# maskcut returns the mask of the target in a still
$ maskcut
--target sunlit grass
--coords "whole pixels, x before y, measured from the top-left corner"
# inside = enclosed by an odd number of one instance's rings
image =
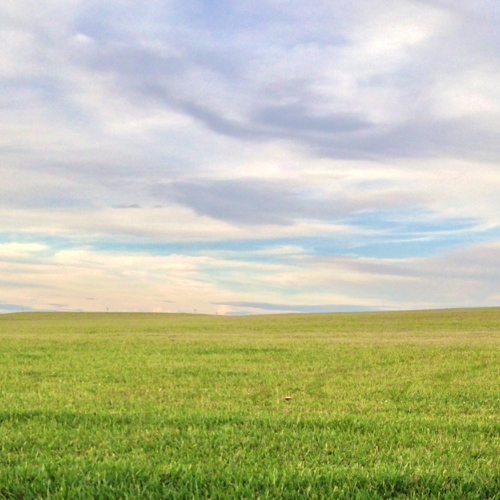
[[[230,318],[184,315],[123,314],[16,314],[0,316],[0,498],[448,498],[500,498],[500,309],[474,309],[426,312],[301,315]]]

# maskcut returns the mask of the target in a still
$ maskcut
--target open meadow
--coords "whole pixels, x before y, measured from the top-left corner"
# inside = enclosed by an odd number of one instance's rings
[[[251,498],[500,498],[500,308],[380,313],[308,314],[242,317],[157,314],[23,313],[0,316],[0,499]]]

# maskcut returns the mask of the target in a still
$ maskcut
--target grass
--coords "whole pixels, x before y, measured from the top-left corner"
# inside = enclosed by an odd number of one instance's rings
[[[0,499],[231,498],[500,498],[500,308],[417,312],[264,316],[232,318],[187,315],[26,313],[0,316]]]

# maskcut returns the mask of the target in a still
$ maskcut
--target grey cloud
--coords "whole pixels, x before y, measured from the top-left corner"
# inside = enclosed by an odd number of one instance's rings
[[[470,279],[487,280],[497,284],[500,280],[500,272],[496,264],[500,256],[500,247],[495,244],[478,244],[466,248],[456,249],[438,257],[425,257],[401,259],[384,259],[344,257],[340,256],[330,257],[321,257],[313,256],[300,258],[315,266],[333,267],[338,266],[350,268],[372,275],[399,278],[434,280],[466,280]]]
[[[464,118],[429,121],[412,121],[394,126],[384,126],[374,127],[369,132],[350,136],[338,137],[309,137],[307,142],[320,156],[348,158],[364,158],[384,160],[384,158],[418,158],[453,157],[463,159],[486,161],[500,160],[500,144],[498,140],[500,132],[478,121]]]
[[[90,69],[101,72],[116,73],[128,80],[122,80],[121,84],[136,85],[143,81],[155,82],[163,78],[171,78],[189,68],[189,64],[180,57],[165,55],[158,51],[150,48],[126,44],[112,43],[103,47],[91,46],[85,51],[79,53],[81,61]]]
[[[498,266],[498,262],[500,257],[500,244],[478,244],[467,248],[461,248],[449,253],[444,259],[435,259],[434,264],[428,268],[429,277],[433,276],[453,278],[454,277],[460,277],[464,279],[483,280],[490,282],[500,293],[500,288],[497,283],[500,283],[500,270]]]
[[[292,191],[272,182],[247,179],[245,180],[234,180],[195,182],[191,181],[177,182],[159,189],[159,194],[168,196],[178,203],[188,206],[201,215],[206,215],[213,218],[237,223],[252,224],[291,224],[294,216],[300,213],[300,203]]]
[[[489,124],[486,119],[456,118],[420,121],[410,120],[401,124],[373,124],[356,115],[338,114],[333,113],[320,116],[302,106],[284,106],[264,108],[256,111],[252,121],[237,121],[229,119],[206,106],[187,102],[179,102],[174,105],[204,124],[214,132],[224,135],[254,141],[267,141],[275,139],[283,139],[307,145],[316,156],[344,159],[372,159],[383,160],[389,158],[455,158],[484,161],[500,161],[500,132],[495,123]]]
[[[344,293],[354,296],[360,300],[371,300],[375,297],[387,303],[412,304],[412,308],[417,307],[417,303],[430,304],[434,307],[497,305],[500,294],[500,272],[498,268],[498,260],[500,256],[500,244],[480,244],[454,250],[434,257],[399,259],[384,259],[344,257],[305,257],[304,261],[314,269],[321,269],[331,277],[326,279],[326,284],[315,284],[315,291],[321,287],[340,286]],[[362,286],[356,281],[352,281],[348,278],[343,280],[333,276],[336,268],[362,274],[367,278],[362,281]]]
[[[142,207],[138,204],[116,204],[118,205],[113,205],[112,208],[119,209],[138,209]]]
[[[15,304],[4,303],[0,303],[0,310],[12,312],[21,312],[23,311],[28,312],[32,312],[36,310],[33,308],[21,305]]]
[[[237,224],[265,224],[290,225],[302,219],[333,221],[349,214],[363,210],[383,209],[416,203],[415,197],[403,192],[391,190],[386,192],[381,190],[359,198],[344,195],[334,198],[325,195],[322,199],[317,195],[313,197],[302,192],[300,186],[292,185],[284,185],[279,181],[245,178],[247,179],[219,180],[180,181],[165,185],[158,185],[153,188],[153,195],[190,207],[198,214]]]
[[[298,132],[304,131],[308,132],[335,133],[341,133],[357,131],[369,128],[373,125],[365,121],[354,115],[345,113],[329,113],[320,115],[311,113],[304,105],[293,104],[295,105],[269,107],[260,109],[256,114],[256,121],[280,129],[286,129]]]
[[[337,304],[309,305],[302,305],[280,304],[256,302],[218,302],[212,304],[257,309],[268,311],[297,312],[312,313],[342,312],[371,311],[375,309],[373,308],[355,305]]]
[[[264,131],[245,122],[230,119],[215,111],[206,106],[191,102],[178,102],[175,106],[180,108],[194,118],[206,125],[208,128],[217,133],[228,136],[251,140],[263,141],[271,139],[272,136],[268,135]]]

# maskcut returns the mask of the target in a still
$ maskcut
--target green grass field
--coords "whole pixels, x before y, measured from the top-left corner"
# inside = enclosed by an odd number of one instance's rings
[[[52,498],[56,499],[195,498],[500,498],[500,308],[417,312],[265,316],[232,318],[187,315],[26,313],[0,316],[0,499]]]

